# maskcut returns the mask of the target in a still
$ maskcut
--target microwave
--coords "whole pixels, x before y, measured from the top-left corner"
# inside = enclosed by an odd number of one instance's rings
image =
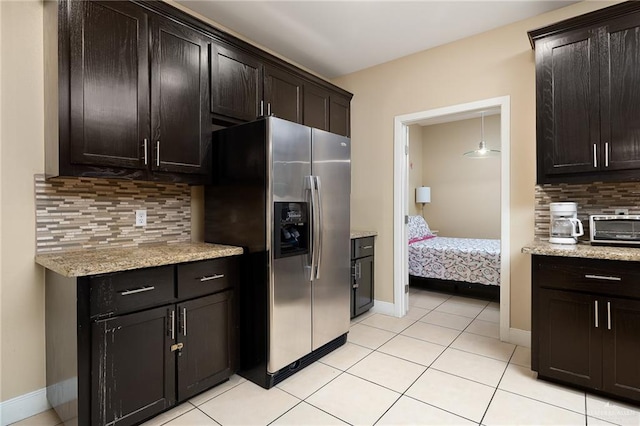
[[[635,245],[640,246],[640,215],[592,215],[589,217],[590,239],[591,244],[624,245]]]

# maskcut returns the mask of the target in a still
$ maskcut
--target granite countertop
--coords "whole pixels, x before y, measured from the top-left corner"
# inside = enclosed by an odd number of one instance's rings
[[[377,236],[377,232],[375,231],[356,231],[352,230],[350,233],[350,238],[353,239],[369,237],[373,236]]]
[[[575,245],[552,244],[546,241],[535,241],[522,248],[522,253],[538,255],[572,257],[612,260],[633,261],[640,261],[640,248],[631,247],[594,246],[587,243],[579,243]]]
[[[89,250],[40,254],[35,257],[36,263],[66,277],[76,277],[114,272],[186,262],[197,261],[243,254],[243,249],[239,247],[205,243],[176,243],[171,244]]]

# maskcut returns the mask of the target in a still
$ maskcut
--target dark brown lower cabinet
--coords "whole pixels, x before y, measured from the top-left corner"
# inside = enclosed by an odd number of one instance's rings
[[[351,255],[352,281],[351,306],[351,318],[358,316],[372,308],[374,304],[374,237],[352,239]]]
[[[235,371],[236,343],[236,314],[234,292],[235,283],[239,280],[239,261],[237,257],[216,259],[77,278],[68,278],[46,269],[47,398],[65,425],[122,426],[135,425],[228,379]]]
[[[98,380],[96,385],[92,387],[92,424],[98,425],[117,424],[134,424],[163,411],[175,403],[175,357],[171,350],[172,343],[170,327],[171,309],[162,307],[145,311],[94,322],[92,326],[92,352],[98,356],[92,356],[92,371]]]
[[[640,266],[633,262],[542,256],[532,256],[532,368],[542,378],[574,385],[606,395],[631,401],[636,403],[640,402],[640,283]]]
[[[178,332],[177,343],[184,345],[177,353],[178,383],[178,400],[183,401],[225,380],[231,376],[235,354],[234,348],[228,342],[235,340],[232,336],[233,332],[229,319],[233,316],[232,298],[230,290],[224,292],[178,304],[177,308],[178,318]]]

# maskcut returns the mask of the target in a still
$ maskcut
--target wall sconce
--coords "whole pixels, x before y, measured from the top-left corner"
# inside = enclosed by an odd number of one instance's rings
[[[424,209],[424,204],[426,203],[430,203],[431,201],[431,191],[430,187],[417,187],[416,190],[416,195],[415,199],[416,203],[421,203],[422,205],[422,209]]]

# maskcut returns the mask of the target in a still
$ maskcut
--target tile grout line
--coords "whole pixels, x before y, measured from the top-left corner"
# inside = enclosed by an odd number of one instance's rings
[[[480,421],[479,424],[483,424],[482,423],[497,392],[500,384],[505,375],[509,365],[515,353],[516,345],[503,372],[495,388],[490,400]]]

